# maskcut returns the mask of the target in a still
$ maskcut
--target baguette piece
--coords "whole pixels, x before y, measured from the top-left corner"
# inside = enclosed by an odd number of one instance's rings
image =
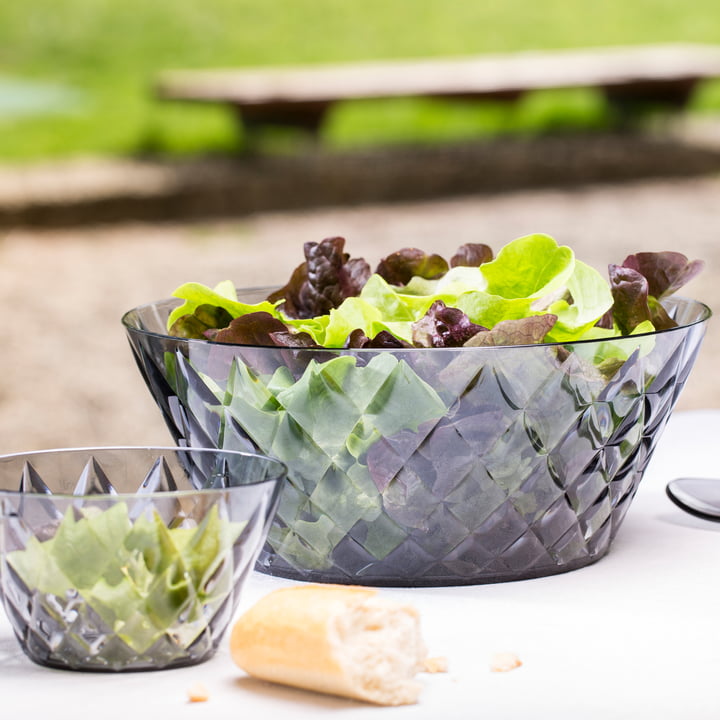
[[[379,598],[377,590],[363,587],[335,585],[305,585],[281,589],[268,594],[237,620],[230,635],[231,655],[235,663],[249,674],[265,680],[384,705],[411,704],[417,702],[422,686],[414,678],[423,668],[427,653],[420,632],[419,614],[414,607]]]

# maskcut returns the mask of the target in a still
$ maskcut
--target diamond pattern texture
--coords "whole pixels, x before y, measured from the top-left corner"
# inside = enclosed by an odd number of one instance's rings
[[[240,347],[160,337],[170,305],[156,304],[132,311],[123,319],[138,365],[178,444],[254,449],[270,454],[282,449],[276,438],[265,443],[264,426],[280,427],[276,415],[285,410],[260,397],[261,381],[283,366],[297,381],[311,362],[321,363],[341,355],[353,355],[357,367],[367,366],[378,353],[391,353],[438,393],[446,409],[444,413],[389,435],[381,432],[365,454],[349,467],[329,452],[322,456],[321,442],[298,422],[283,426],[296,442],[296,454],[286,460],[289,472],[277,516],[257,566],[261,572],[304,580],[377,585],[420,586],[487,583],[548,575],[588,565],[606,554],[632,500],[652,452],[691,369],[702,340],[709,311],[704,305],[677,297],[666,304],[680,327],[652,335],[560,346],[505,347],[449,350],[344,351]],[[330,405],[341,407],[343,387],[325,387],[323,393],[336,393]],[[373,503],[360,505],[369,482]],[[356,501],[355,515],[337,509]],[[402,410],[412,416],[413,404]],[[253,381],[238,383],[240,375]]]
[[[285,467],[273,460],[254,455],[208,449],[168,448],[105,448],[40,452],[0,457],[0,590],[7,615],[25,653],[38,664],[67,669],[97,671],[154,670],[200,663],[213,655],[233,615],[244,580],[254,566],[277,507]],[[63,532],[68,532],[68,517],[71,529],[86,521],[108,531],[90,542],[88,533],[62,557],[57,547]],[[179,537],[190,547],[201,546],[204,553],[199,565],[192,565],[196,556],[157,555],[158,542]],[[139,555],[115,550],[110,539],[118,516],[124,521],[120,545],[126,545],[130,537],[150,538]],[[137,593],[126,601],[116,599],[129,587],[136,592],[149,587],[143,605],[137,604]],[[99,579],[85,585],[79,578],[93,567],[100,567]],[[38,551],[45,541],[53,541],[52,551]],[[123,614],[126,607],[137,605],[139,614]],[[138,582],[122,584],[126,573]],[[47,562],[40,571],[37,560]]]

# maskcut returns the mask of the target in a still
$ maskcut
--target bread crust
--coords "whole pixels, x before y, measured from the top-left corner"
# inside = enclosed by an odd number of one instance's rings
[[[304,585],[280,589],[267,595],[237,620],[232,630],[230,641],[231,655],[235,663],[249,674],[265,680],[381,704],[395,705],[416,702],[421,686],[412,679],[425,660],[425,649],[420,637],[418,612],[412,607],[378,599],[378,590],[363,587],[334,585]]]

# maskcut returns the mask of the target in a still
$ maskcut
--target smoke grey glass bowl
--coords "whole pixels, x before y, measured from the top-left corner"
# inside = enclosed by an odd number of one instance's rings
[[[158,670],[201,663],[212,656],[233,617],[244,581],[253,568],[275,512],[286,467],[278,461],[261,455],[205,448],[116,447],[51,450],[0,456],[0,589],[6,613],[25,654],[38,664],[57,668],[88,671]]]
[[[296,349],[234,345],[167,337],[166,320],[177,301],[159,301],[129,311],[122,319],[138,366],[177,443],[257,450],[280,458],[289,468],[277,515],[257,564],[260,572],[302,580],[392,586],[434,586],[487,583],[544,576],[586,566],[605,555],[627,512],[647,464],[694,363],[711,313],[705,304],[675,297],[664,304],[679,326],[669,330],[616,339],[540,345],[439,349]],[[243,302],[259,302],[271,288],[238,291]]]

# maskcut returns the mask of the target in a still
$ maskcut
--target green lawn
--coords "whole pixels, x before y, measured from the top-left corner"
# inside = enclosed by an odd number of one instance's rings
[[[720,19],[715,0],[543,0],[248,0],[10,0],[0,4],[0,161],[11,161],[88,154],[178,153],[237,150],[243,142],[229,111],[156,101],[150,90],[156,72],[169,68],[297,64],[366,59],[458,55],[533,49],[682,41],[720,43]],[[419,101],[365,102],[340,106],[331,117],[323,139],[329,147],[346,147],[365,143],[444,140],[504,132],[534,132],[571,127],[595,127],[606,122],[603,103],[592,91],[533,94],[516,107]],[[697,111],[720,109],[720,84],[710,84],[694,101]],[[36,82],[38,92],[27,94]]]

